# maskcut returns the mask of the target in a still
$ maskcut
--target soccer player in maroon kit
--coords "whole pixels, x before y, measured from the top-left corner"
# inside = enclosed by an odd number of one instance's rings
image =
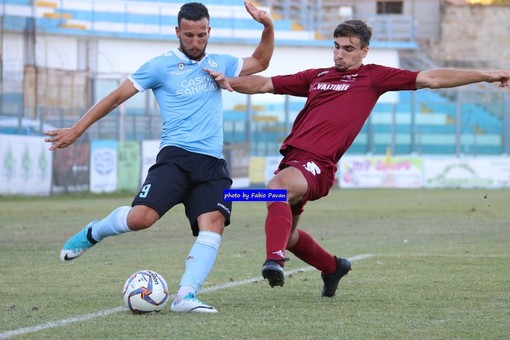
[[[305,105],[296,118],[291,131],[279,150],[284,157],[273,177],[267,185],[267,189],[287,189],[287,202],[269,202],[265,226],[266,240],[266,259],[262,269],[262,274],[272,287],[284,285],[284,264],[287,259],[284,251],[288,250],[305,262],[321,271],[323,283],[322,296],[331,297],[335,295],[340,279],[350,271],[352,265],[348,259],[336,257],[325,250],[307,233],[298,227],[299,218],[307,201],[316,200],[327,195],[334,182],[338,162],[357,136],[380,96],[388,91],[448,88],[480,82],[501,82],[500,87],[509,86],[510,70],[484,71],[444,69],[436,69],[425,71],[412,71],[372,64],[363,65],[363,60],[368,53],[372,30],[362,20],[348,20],[338,25],[334,32],[334,66],[329,68],[311,69],[288,75],[268,77],[248,76],[227,79],[223,74],[209,71],[222,88],[248,94],[269,93],[308,97]]]

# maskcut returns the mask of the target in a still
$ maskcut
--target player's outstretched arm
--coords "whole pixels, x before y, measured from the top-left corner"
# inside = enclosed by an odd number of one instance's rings
[[[233,78],[229,78],[229,83],[233,90],[237,92],[246,94],[269,93],[274,93],[274,89],[272,81],[270,77],[266,77],[255,75],[251,75],[249,76],[242,76]]]
[[[263,71],[267,69],[269,65],[274,49],[274,24],[271,15],[267,12],[256,7],[249,1],[245,0],[244,3],[246,9],[253,19],[262,24],[264,28],[258,45],[253,53],[250,57],[243,58],[244,62],[240,75],[247,75]]]
[[[225,89],[231,92],[234,91],[241,93],[247,94],[268,93],[274,93],[274,89],[272,81],[270,77],[265,77],[256,75],[242,76],[231,78],[226,77],[223,73],[215,71],[208,69],[204,69],[204,71],[208,72],[214,79],[220,88]]]
[[[416,82],[416,86],[418,89],[423,88],[429,88],[433,89],[457,87],[474,83],[485,82],[491,83],[500,82],[500,87],[505,87],[509,85],[510,74],[510,70],[479,71],[475,70],[438,69],[432,69],[434,70],[423,71],[418,74]]]
[[[120,86],[105,97],[89,109],[82,118],[71,127],[54,130],[45,131],[44,134],[50,137],[44,139],[45,142],[53,143],[48,150],[62,149],[69,146],[75,142],[91,125],[106,115],[132,96],[138,92],[130,80],[125,80]]]

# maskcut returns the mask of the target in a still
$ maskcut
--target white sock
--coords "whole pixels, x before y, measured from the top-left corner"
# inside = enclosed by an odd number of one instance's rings
[[[116,235],[127,232],[131,231],[127,225],[127,217],[131,207],[127,206],[123,206],[118,208],[113,211],[105,218],[99,221],[93,225],[91,234],[92,238],[98,242],[104,238],[109,236]]]
[[[207,277],[214,264],[221,240],[221,235],[217,233],[209,231],[200,231],[198,236],[186,260],[186,270],[181,280],[180,287],[176,297],[176,303],[191,291],[197,292]]]

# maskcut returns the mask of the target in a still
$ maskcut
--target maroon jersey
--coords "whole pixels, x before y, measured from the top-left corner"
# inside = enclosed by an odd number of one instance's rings
[[[289,146],[295,147],[317,155],[319,159],[337,164],[342,155],[347,151],[360,131],[380,96],[388,91],[407,90],[416,90],[416,79],[418,72],[372,64],[368,64],[351,71],[341,72],[333,68],[310,69],[290,75],[272,77],[274,93],[279,94],[307,97],[305,105],[296,118],[291,131],[283,143],[280,151],[283,155]]]

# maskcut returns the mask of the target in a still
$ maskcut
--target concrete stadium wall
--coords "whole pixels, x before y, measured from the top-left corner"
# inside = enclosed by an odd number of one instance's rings
[[[509,42],[510,24],[510,6],[464,6],[446,5],[443,9],[441,25],[441,36],[440,40],[432,44],[428,50],[429,56],[439,64],[449,67],[470,67],[491,69],[498,68],[510,68],[510,46]]]

